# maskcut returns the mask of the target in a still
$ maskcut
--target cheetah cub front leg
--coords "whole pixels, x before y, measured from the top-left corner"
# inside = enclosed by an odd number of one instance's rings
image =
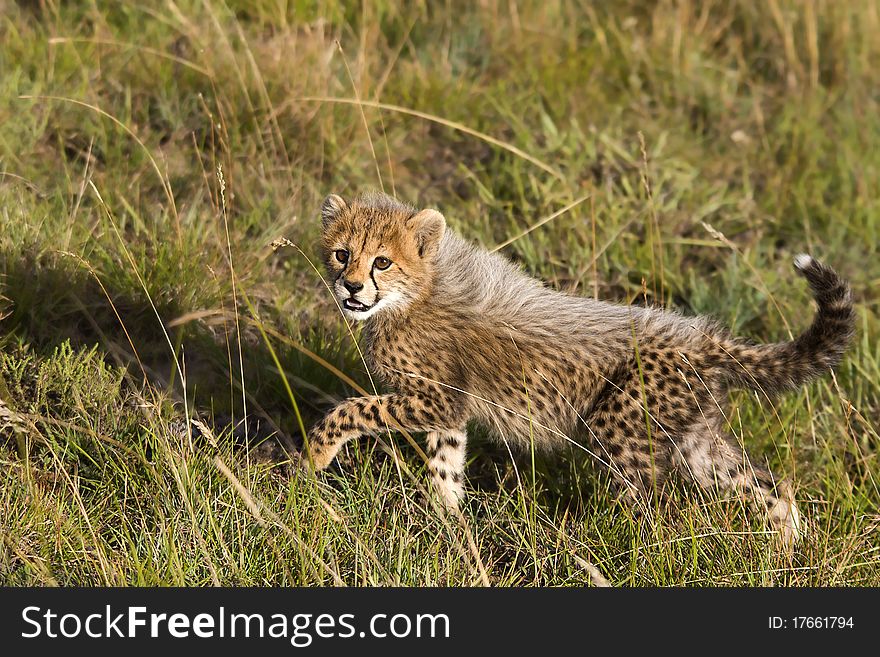
[[[375,434],[390,428],[402,428],[410,432],[427,432],[427,465],[434,487],[447,509],[456,509],[463,494],[466,436],[461,417],[455,412],[456,404],[435,392],[434,396],[441,402],[428,404],[426,393],[408,394],[394,393],[380,396],[348,399],[339,404],[309,431],[307,445],[308,452],[301,461],[302,468],[318,471],[326,468],[347,441],[365,434]]]
[[[447,430],[445,431],[432,431],[427,433],[427,450],[428,460],[427,467],[434,488],[448,510],[455,510],[464,496],[464,489],[463,485],[466,456],[466,432],[462,430]]]

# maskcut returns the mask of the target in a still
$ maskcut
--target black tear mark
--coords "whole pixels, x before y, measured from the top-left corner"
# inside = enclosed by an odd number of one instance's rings
[[[379,302],[379,288],[374,275],[375,264],[371,269],[369,274],[375,289],[375,293],[374,304]]]

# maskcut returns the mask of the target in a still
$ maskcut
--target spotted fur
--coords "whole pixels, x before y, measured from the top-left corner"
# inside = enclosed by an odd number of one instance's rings
[[[608,469],[634,500],[650,494],[673,473],[681,473],[705,488],[741,496],[762,509],[788,545],[797,539],[800,523],[791,488],[749,457],[733,437],[727,423],[727,389],[748,386],[769,394],[799,386],[837,364],[853,333],[854,317],[849,287],[834,271],[807,255],[797,257],[796,268],[808,281],[819,307],[811,326],[794,341],[762,345],[737,339],[706,317],[687,317],[659,309],[622,306],[553,291],[502,256],[474,247],[446,228],[443,216],[435,210],[419,211],[381,194],[364,196],[349,202],[332,194],[323,205],[323,252],[335,293],[350,320],[367,320],[363,334],[368,365],[394,392],[372,397],[349,399],[337,406],[308,433],[309,463],[318,470],[327,466],[347,439],[392,428],[427,432],[429,471],[442,500],[454,508],[463,494],[467,421],[476,420],[505,442],[551,449],[577,443]]]

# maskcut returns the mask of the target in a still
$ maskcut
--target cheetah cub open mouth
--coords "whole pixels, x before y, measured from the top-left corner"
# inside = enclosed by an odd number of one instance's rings
[[[352,297],[343,301],[343,307],[350,311],[359,312],[365,312],[372,308],[372,305],[367,305],[363,303]]]
[[[475,420],[504,443],[548,449],[577,445],[609,471],[633,503],[642,504],[672,476],[690,480],[719,494],[746,499],[790,547],[803,529],[791,486],[747,454],[727,421],[730,388],[750,388],[762,396],[796,389],[837,365],[853,336],[855,319],[849,286],[835,271],[808,255],[797,256],[793,265],[810,287],[818,310],[808,328],[795,340],[761,345],[735,337],[709,317],[689,317],[660,308],[626,306],[554,291],[502,256],[476,247],[449,230],[442,214],[434,209],[417,210],[381,193],[348,200],[330,194],[322,208],[322,252],[334,293],[349,319],[363,321],[364,356],[371,372],[388,388],[386,394],[344,400],[308,432],[304,464],[319,471],[330,463],[346,440],[399,428],[426,434],[427,471],[446,505],[455,508],[463,494],[468,421]],[[355,297],[375,300],[369,306]]]

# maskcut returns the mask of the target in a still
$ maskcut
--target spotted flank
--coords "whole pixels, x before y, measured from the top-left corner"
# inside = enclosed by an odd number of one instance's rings
[[[792,341],[758,344],[735,337],[709,318],[684,316],[660,309],[624,306],[553,291],[501,255],[475,247],[447,228],[445,219],[437,210],[414,208],[378,193],[349,200],[331,194],[322,207],[324,261],[342,314],[349,320],[364,320],[363,345],[368,366],[390,392],[376,396],[348,399],[331,410],[308,434],[308,465],[319,470],[327,466],[345,442],[362,435],[398,429],[427,433],[426,469],[438,498],[451,509],[464,497],[468,422],[475,421],[507,444],[553,451],[574,443],[589,452],[596,464],[609,470],[628,498],[640,503],[674,477],[688,479],[708,490],[747,501],[766,518],[784,546],[794,545],[803,529],[791,486],[748,455],[729,430],[728,389],[749,388],[765,396],[798,388],[836,366],[853,337],[855,320],[849,286],[835,271],[805,253],[794,258],[795,269],[807,280],[818,310],[807,329]]]

